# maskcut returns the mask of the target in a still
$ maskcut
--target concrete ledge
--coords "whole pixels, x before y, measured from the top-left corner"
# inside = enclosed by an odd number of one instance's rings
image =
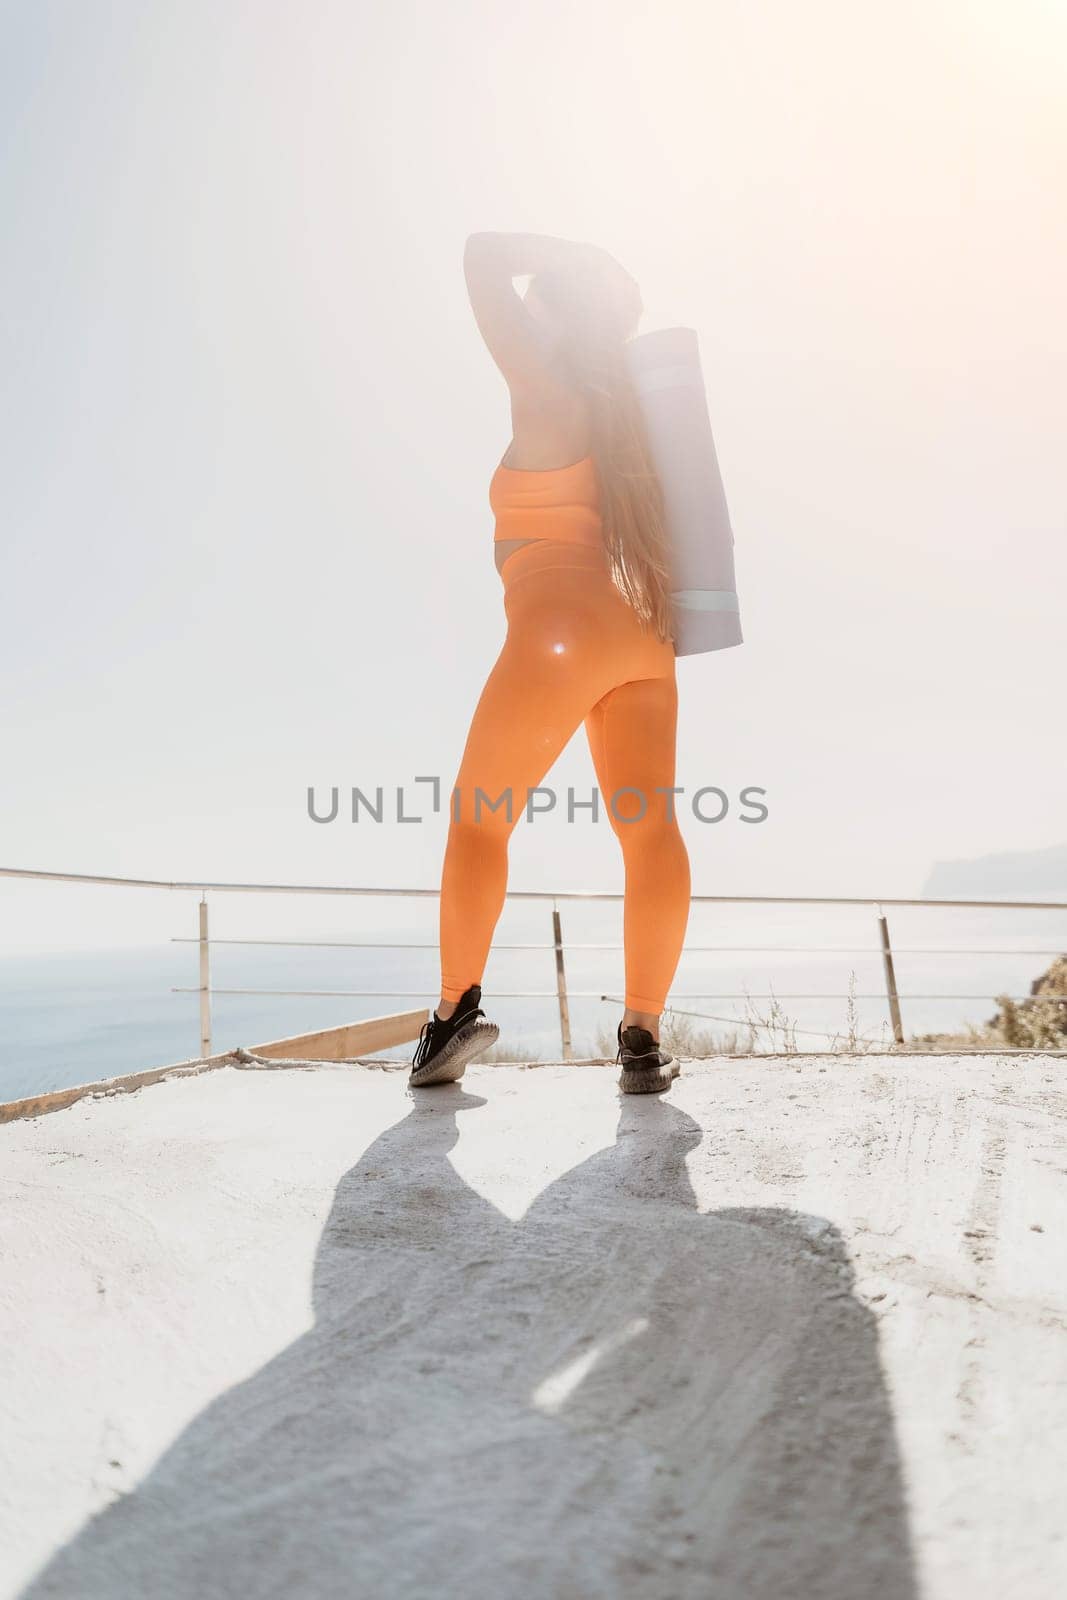
[[[22,1119],[35,1117],[64,1109],[85,1098],[124,1094],[174,1078],[196,1075],[234,1064],[233,1054],[228,1052],[202,1059],[173,1064],[48,1092],[38,1095],[0,1104],[0,1125]]]
[[[0,1104],[0,1124],[62,1110],[85,1098],[130,1093],[174,1077],[191,1076],[228,1066],[260,1066],[269,1064],[299,1066],[354,1061],[361,1050],[384,1048],[416,1039],[429,1013],[424,1009],[373,1018],[321,1031],[218,1054],[56,1090]]]
[[[310,1070],[326,1066],[360,1067],[391,1072],[407,1072],[409,1062],[363,1055],[298,1055],[289,1053],[327,1039],[330,1031],[350,1037],[362,1029],[402,1019],[379,1018],[318,1034],[299,1036],[246,1049],[242,1047],[206,1058],[176,1063],[75,1086],[0,1104],[0,1125],[60,1111],[83,1099],[123,1095],[176,1078],[195,1075],[228,1066],[248,1070]],[[920,1052],[907,1048],[882,1052],[836,1052],[830,1060],[856,1063],[878,1058],[937,1060],[1063,1060],[1067,1052],[1055,1050],[1009,1049]],[[511,1062],[477,1063],[484,1069],[504,1067],[526,1070],[561,1067],[615,1066],[613,1057],[575,1058],[568,1062],[517,1059]],[[812,1051],[719,1055],[708,1061],[737,1062],[811,1061]],[[709,1062],[682,1059],[686,1071],[699,1070]],[[377,1037],[374,1042],[378,1047],[390,1041]],[[426,1018],[427,1011],[404,1014]],[[411,1034],[395,1041],[399,1043],[417,1035]]]

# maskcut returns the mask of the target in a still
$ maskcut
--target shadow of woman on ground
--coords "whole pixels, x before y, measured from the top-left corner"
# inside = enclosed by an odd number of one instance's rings
[[[699,1210],[686,1163],[704,1131],[671,1101],[621,1101],[617,1141],[550,1184],[514,1222],[462,1180],[448,1157],[459,1136],[457,1118],[486,1104],[457,1085],[420,1097],[341,1180],[315,1256],[313,1328],[194,1419],[134,1491],[92,1519],[23,1591],[23,1600],[60,1596],[91,1600],[214,1600],[232,1596],[355,1597],[571,1600],[638,1595],[644,1600],[802,1600],[911,1600],[917,1595],[894,1430],[871,1313],[854,1298],[848,1257],[831,1223],[781,1209]]]

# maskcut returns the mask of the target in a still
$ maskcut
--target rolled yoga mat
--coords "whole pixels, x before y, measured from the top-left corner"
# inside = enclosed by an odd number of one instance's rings
[[[732,529],[712,434],[696,330],[680,327],[658,330],[636,337],[627,344],[627,360],[647,428],[654,464],[663,488],[670,557],[672,619],[676,655],[686,655],[726,648],[743,642],[735,583]]]

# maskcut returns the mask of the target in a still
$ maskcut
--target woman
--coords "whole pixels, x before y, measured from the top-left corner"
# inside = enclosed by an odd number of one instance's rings
[[[489,232],[470,235],[464,257],[466,283],[477,326],[510,391],[513,438],[490,483],[497,565],[503,586],[507,636],[474,712],[453,793],[440,897],[441,1000],[414,1053],[410,1083],[417,1087],[459,1079],[469,1060],[499,1035],[481,1008],[481,978],[506,891],[508,840],[525,806],[580,724],[584,723],[601,793],[624,856],[625,1011],[617,1032],[623,1092],[655,1092],[668,1088],[679,1067],[659,1045],[659,1021],[682,948],[690,902],[690,861],[674,813],[677,699],[662,494],[626,363],[625,347],[643,313],[638,285],[608,253],[592,246],[540,235]],[[512,286],[515,276],[532,277],[524,298]]]

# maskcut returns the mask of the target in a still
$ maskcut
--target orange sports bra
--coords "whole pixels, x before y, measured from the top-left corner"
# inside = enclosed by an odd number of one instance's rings
[[[490,482],[489,501],[495,516],[494,542],[517,539],[547,539],[576,544],[602,546],[603,541],[599,483],[593,456],[586,456],[579,461],[554,469],[517,469],[498,465]]]

